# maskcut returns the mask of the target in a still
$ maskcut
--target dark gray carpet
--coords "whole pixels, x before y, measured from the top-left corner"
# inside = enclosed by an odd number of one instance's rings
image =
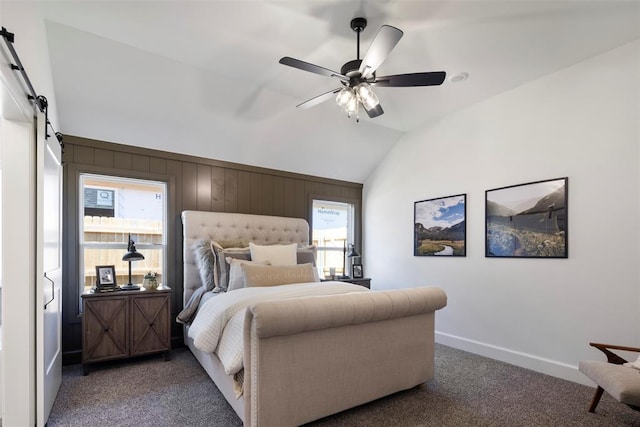
[[[595,415],[586,412],[594,389],[437,344],[436,349],[436,378],[424,387],[401,392],[312,423],[307,427],[332,426],[366,427],[384,426],[640,426],[640,414],[617,402],[605,393]],[[241,426],[241,422],[188,350],[174,349],[171,361],[165,363],[160,356],[97,365],[88,376],[83,376],[79,365],[64,367],[62,385],[48,423],[49,427],[168,426]]]

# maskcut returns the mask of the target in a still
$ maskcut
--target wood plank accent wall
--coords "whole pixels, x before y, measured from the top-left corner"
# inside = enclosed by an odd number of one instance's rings
[[[63,157],[64,174],[63,213],[63,273],[65,286],[63,292],[63,360],[64,364],[79,363],[82,343],[81,330],[79,266],[79,174],[90,173],[162,181],[167,182],[168,228],[166,284],[172,288],[172,320],[182,308],[182,232],[180,215],[183,210],[197,210],[270,215],[304,218],[311,222],[311,202],[312,198],[349,202],[356,206],[356,246],[360,247],[361,223],[362,184],[286,172],[112,143],[65,135],[65,147]],[[172,326],[173,346],[182,345],[182,326],[174,322]]]

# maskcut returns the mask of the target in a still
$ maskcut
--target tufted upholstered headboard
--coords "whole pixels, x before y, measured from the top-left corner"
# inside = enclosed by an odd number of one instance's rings
[[[193,246],[202,239],[221,241],[239,240],[261,244],[285,244],[290,243],[309,244],[309,226],[306,219],[246,214],[197,211],[182,211],[183,237],[183,303],[187,302],[194,291],[202,285],[200,279],[193,250]]]

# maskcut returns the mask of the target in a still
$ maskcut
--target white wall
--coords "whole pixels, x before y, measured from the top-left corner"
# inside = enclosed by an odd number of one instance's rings
[[[578,382],[589,383],[575,368],[582,358],[603,358],[587,344],[591,341],[631,345],[640,345],[640,238],[639,214],[640,192],[640,41],[636,41],[468,108],[402,138],[364,184],[364,265],[375,289],[436,285],[448,293],[448,306],[437,314],[436,326],[438,342]],[[568,259],[490,259],[484,257],[484,190],[564,176],[569,177]],[[446,258],[412,256],[414,201],[467,193],[467,256]]]
[[[61,131],[57,115],[56,101],[44,18],[40,10],[41,6],[36,2],[17,0],[18,1],[2,0],[0,8],[0,24],[15,36],[14,47],[18,54],[31,82],[38,94],[46,97],[49,105],[49,119],[56,131]],[[11,74],[18,75],[12,70]]]

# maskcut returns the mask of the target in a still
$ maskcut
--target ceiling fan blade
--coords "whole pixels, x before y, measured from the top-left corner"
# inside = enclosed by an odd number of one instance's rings
[[[446,72],[442,71],[436,72],[425,72],[404,74],[376,77],[375,80],[370,84],[377,86],[404,87],[427,86],[441,85],[444,81],[446,76]]]
[[[289,57],[284,57],[279,60],[279,63],[285,65],[305,71],[315,73],[321,75],[332,77],[337,77],[340,79],[348,82],[349,78],[335,71],[313,64],[304,61]]]
[[[383,25],[376,35],[363,59],[359,69],[361,75],[365,78],[371,76],[375,71],[384,61],[402,37],[403,36],[403,32],[397,28],[387,25]]]
[[[335,94],[339,92],[343,88],[338,88],[317,96],[295,106],[302,109],[310,108],[328,100],[332,98]]]
[[[379,116],[383,114],[384,112],[380,104],[377,104],[374,108],[367,110],[365,107],[365,110],[370,118],[374,118]]]

